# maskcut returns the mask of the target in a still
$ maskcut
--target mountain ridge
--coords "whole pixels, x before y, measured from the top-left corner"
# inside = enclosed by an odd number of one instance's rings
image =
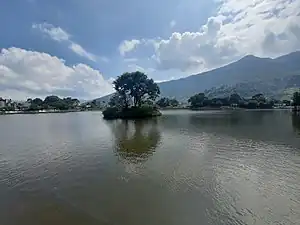
[[[253,83],[253,85],[258,84],[261,82],[269,82],[275,79],[283,79],[291,76],[300,75],[300,50],[274,58],[262,58],[252,55],[247,55],[234,62],[215,69],[176,80],[167,81],[158,84],[160,88],[162,97],[166,97],[175,98],[181,101],[186,101],[191,96],[197,93],[224,85],[227,86],[234,86],[240,83]],[[101,100],[103,97],[97,100]],[[273,83],[277,84],[278,82]],[[288,78],[286,82],[288,82]],[[107,96],[105,96],[107,100]]]

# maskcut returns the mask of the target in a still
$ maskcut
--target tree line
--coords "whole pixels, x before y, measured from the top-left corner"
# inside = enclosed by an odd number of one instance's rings
[[[79,106],[80,102],[78,99],[69,97],[65,98],[59,98],[58,96],[50,95],[52,96],[48,96],[43,100],[39,98],[32,99],[28,99],[27,102],[29,105],[27,108],[27,110],[31,111],[40,110],[47,110],[51,109],[60,110],[69,110],[77,108]]]
[[[276,100],[267,100],[263,94],[257,94],[253,96],[249,99],[242,98],[239,94],[235,93],[234,93],[227,97],[219,98],[214,98],[210,99],[206,97],[204,93],[199,93],[189,98],[188,102],[190,103],[191,107],[191,108],[212,107],[218,107],[227,106],[252,109],[259,108],[265,109],[272,108],[276,102]]]
[[[125,110],[131,108],[140,108],[145,105],[154,107],[157,106],[161,108],[177,107],[181,104],[176,99],[164,97],[155,102],[155,99],[161,94],[158,85],[153,80],[148,78],[147,75],[138,71],[137,72],[125,73],[120,76],[113,82],[116,93],[111,97],[108,106],[115,109],[110,111]],[[203,93],[199,93],[192,96],[187,100],[190,105],[190,108],[195,109],[205,107],[214,107],[216,108],[224,106],[254,109],[258,108],[265,109],[273,108],[275,104],[281,104],[290,105],[291,101],[281,101],[274,99],[267,99],[263,94],[259,93],[254,95],[250,98],[243,98],[237,93],[233,93],[227,97],[215,98],[209,98]],[[300,105],[300,92],[296,92],[293,97],[293,101],[295,105]]]
[[[268,109],[273,108],[275,104],[284,104],[285,106],[289,106],[293,105],[296,106],[300,106],[300,92],[295,92],[293,96],[292,101],[286,100],[281,101],[274,99],[268,99],[262,94],[256,94],[249,98],[243,98],[238,93],[234,93],[226,97],[218,98],[209,98],[203,93],[199,93],[192,96],[188,99],[189,108],[194,109],[199,109],[205,107],[215,108],[219,108],[224,106],[230,107],[234,107],[252,109]],[[180,103],[175,99],[170,99],[164,97],[157,101],[155,104],[162,108],[173,107],[177,107]]]

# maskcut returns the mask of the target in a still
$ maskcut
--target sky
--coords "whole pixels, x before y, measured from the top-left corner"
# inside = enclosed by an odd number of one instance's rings
[[[300,49],[300,0],[153,0],[149,1],[137,0],[50,0],[11,0],[0,2],[0,97],[21,100],[34,97],[44,97],[48,95],[70,96],[82,99],[93,99],[113,92],[112,81],[124,72],[142,71],[157,82],[172,80],[207,71],[233,62],[248,54],[264,57],[277,57]]]

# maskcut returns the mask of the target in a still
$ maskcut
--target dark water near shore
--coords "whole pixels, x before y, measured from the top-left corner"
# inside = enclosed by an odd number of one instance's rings
[[[166,111],[162,117],[144,121],[103,121],[100,112],[96,112],[61,114],[0,116],[0,225],[60,225],[94,224],[129,225],[188,225],[192,224],[233,225],[300,224],[300,117],[292,116],[288,111],[242,112],[208,112]]]

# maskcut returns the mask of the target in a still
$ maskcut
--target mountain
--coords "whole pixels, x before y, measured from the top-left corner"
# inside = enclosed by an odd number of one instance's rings
[[[272,88],[276,87],[280,84],[280,88],[275,88],[274,91],[283,91],[285,84],[294,80],[293,76],[300,75],[300,50],[274,59],[268,58],[261,58],[251,55],[249,55],[237,61],[217,69],[180,79],[159,83],[159,85],[161,92],[161,96],[166,97],[173,97],[181,101],[186,100],[191,96],[195,94],[212,88],[227,87],[233,88],[239,84],[243,84],[247,90],[247,84],[252,87],[258,86],[257,91],[259,92],[268,87],[262,85],[264,83],[270,83],[272,87],[267,88]],[[283,81],[279,82],[278,83],[278,79]]]
[[[246,56],[238,61],[217,69],[178,80],[170,81],[159,84],[161,90],[162,96],[175,97],[178,99],[186,99],[195,94],[214,87],[218,87],[224,85],[235,85],[239,83],[258,82],[266,82],[273,79],[294,75],[300,75],[300,52],[295,52],[275,59],[265,58],[260,58],[253,56]]]
[[[254,94],[260,93],[268,97],[276,99],[286,100],[290,100],[294,92],[299,89],[300,85],[300,75],[292,75],[290,76],[286,76],[281,78],[277,78],[271,79],[266,82],[261,82],[257,81],[253,82],[240,83],[233,85],[224,85],[206,90],[204,92],[209,98],[220,97],[224,97],[228,96],[233,93],[237,93],[241,96],[247,98],[251,98]]]

